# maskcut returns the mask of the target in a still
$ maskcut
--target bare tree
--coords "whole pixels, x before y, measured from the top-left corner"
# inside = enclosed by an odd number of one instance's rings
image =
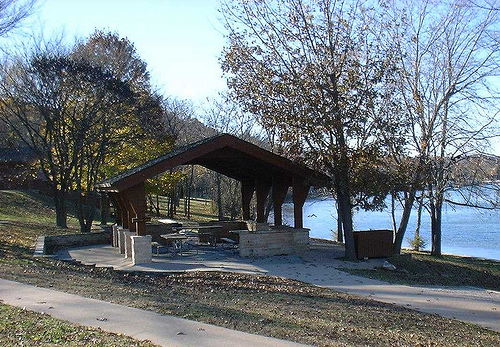
[[[203,119],[204,123],[216,132],[221,134],[224,133],[229,133],[239,137],[245,140],[250,141],[259,137],[259,130],[257,126],[255,117],[251,114],[243,112],[227,93],[220,93],[218,98],[208,99],[208,105],[204,110]]]
[[[0,36],[5,36],[11,31],[19,26],[23,20],[24,20],[28,17],[33,13],[36,0],[0,0]]]
[[[205,127],[196,117],[196,110],[191,101],[179,99],[174,97],[166,97],[163,101],[163,107],[165,111],[164,119],[167,132],[175,139],[177,145],[185,145],[196,141],[213,134],[210,130]]]
[[[493,81],[500,74],[500,39],[498,26],[500,13],[497,2],[457,1],[390,1],[380,17],[386,19],[382,26],[390,29],[384,32],[386,41],[399,65],[399,96],[404,108],[401,117],[408,121],[407,151],[394,152],[396,162],[403,166],[409,155],[414,157],[409,172],[408,188],[405,192],[403,213],[395,238],[395,251],[399,252],[409,218],[418,190],[422,189],[427,199],[431,218],[432,244],[432,255],[441,255],[441,225],[443,204],[448,200],[447,192],[457,181],[457,175],[464,161],[482,154],[487,150],[491,138],[498,135],[497,120],[500,110],[498,85]],[[474,182],[459,181],[463,185],[469,185]]]

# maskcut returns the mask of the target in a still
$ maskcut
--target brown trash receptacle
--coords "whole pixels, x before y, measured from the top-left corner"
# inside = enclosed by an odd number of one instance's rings
[[[367,231],[356,231],[353,233],[356,252],[358,259],[368,258],[387,257],[393,255],[393,232],[390,230],[371,230]]]

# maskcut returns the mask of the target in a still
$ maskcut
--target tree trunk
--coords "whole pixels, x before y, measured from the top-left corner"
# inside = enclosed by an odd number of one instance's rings
[[[350,201],[349,197],[344,198],[339,194],[339,201],[345,240],[345,259],[349,261],[353,261],[357,260],[357,256],[355,248],[353,232],[352,215],[352,210],[350,205]]]
[[[168,214],[169,218],[173,218],[176,212],[176,190],[174,187],[173,189],[170,193],[169,205],[169,209]]]
[[[91,232],[92,223],[94,218],[95,213],[95,209],[93,197],[90,193],[85,194],[79,193],[76,203],[77,216],[79,221],[80,227],[80,231],[83,233],[87,233]]]
[[[337,201],[339,205],[339,209],[344,233],[345,245],[345,259],[349,261],[353,261],[357,260],[357,256],[355,248],[353,231],[352,214],[352,205],[351,205],[349,189],[347,181],[345,181],[345,177],[340,178],[336,175],[335,182],[337,197]],[[346,172],[341,174],[347,175]]]
[[[345,243],[345,259],[351,261],[357,260],[357,258],[354,241],[352,215],[352,206],[350,198],[350,190],[349,167],[345,145],[343,145],[339,162],[339,168],[336,173],[335,180],[336,193],[338,198],[339,208],[342,221]]]
[[[391,195],[391,215],[392,227],[394,238],[395,238],[397,230],[396,220],[395,211],[395,192],[392,192]]]
[[[67,228],[67,218],[66,197],[66,193],[61,191],[62,190],[55,189],[53,190],[54,196],[54,198],[53,196],[56,212],[56,223],[57,227],[63,228]]]
[[[155,205],[156,212],[156,216],[158,216],[159,218],[160,214],[160,207],[159,196],[160,195],[156,194],[156,207]]]
[[[344,238],[342,222],[342,215],[339,203],[338,204],[338,200],[336,203],[337,215],[337,242],[343,243],[344,242]]]
[[[442,216],[443,194],[439,193],[438,192],[435,203],[431,202],[431,233],[432,239],[431,256],[442,256],[441,249],[441,241],[442,231],[441,227],[442,223]]]
[[[191,200],[192,188],[194,176],[194,167],[192,164],[191,167],[189,183],[187,191],[188,200],[187,201],[187,218],[190,219],[191,215]]]
[[[335,169],[334,182],[338,199],[340,214],[342,218],[342,222],[345,242],[345,259],[349,261],[353,261],[357,260],[357,256],[354,242],[352,214],[351,194],[350,185],[350,168],[348,150],[344,134],[344,130],[341,126],[337,131],[336,139],[337,138],[339,153],[338,162]],[[337,111],[340,115],[338,100],[335,103],[338,109]],[[338,98],[338,92],[335,86],[335,91]],[[338,124],[342,124],[340,118]]]
[[[349,261],[353,261],[357,260],[356,251],[354,241],[352,215],[351,192],[350,186],[351,182],[350,175],[350,166],[348,148],[343,121],[340,103],[339,90],[337,76],[334,74],[329,74],[328,76],[332,85],[328,91],[333,98],[333,109],[332,111],[335,116],[334,128],[332,134],[335,138],[337,157],[333,166],[335,192],[337,196],[343,228],[345,243],[345,259]]]
[[[403,208],[403,211],[400,223],[395,236],[394,245],[394,254],[401,254],[401,250],[402,244],[409,220],[414,202],[415,198],[415,191],[410,191],[406,197],[405,195],[405,200]]]

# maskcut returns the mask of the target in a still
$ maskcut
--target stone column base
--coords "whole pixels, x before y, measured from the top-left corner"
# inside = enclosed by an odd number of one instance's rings
[[[135,236],[136,234],[135,232],[125,231],[123,233],[124,237],[125,251],[125,257],[128,258],[132,258],[132,253],[131,236]]]
[[[152,263],[152,247],[151,249],[152,235],[147,235],[145,236],[131,236],[132,262],[135,266],[137,264]]]
[[[118,225],[117,224],[113,224],[112,227],[112,246],[115,247],[119,247],[118,229]]]
[[[125,229],[119,226],[117,229],[117,243],[121,254],[125,254],[125,239],[124,232],[128,232],[128,229]]]

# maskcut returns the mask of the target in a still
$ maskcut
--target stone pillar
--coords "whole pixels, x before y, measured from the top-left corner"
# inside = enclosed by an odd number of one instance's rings
[[[125,251],[125,257],[127,258],[131,258],[132,256],[131,237],[131,236],[135,236],[137,234],[134,232],[128,231],[124,231],[123,233],[124,237]]]
[[[257,182],[256,180],[256,187],[257,209],[257,216],[256,221],[259,223],[266,223],[265,216],[265,210],[266,202],[269,192],[270,186],[271,188],[271,183],[263,181],[258,180]]]
[[[112,225],[112,246],[115,247],[119,247],[118,229],[118,225],[116,223]]]
[[[282,205],[286,197],[289,185],[285,183],[284,178],[277,176],[273,178],[273,185],[272,196],[273,200],[274,218],[274,226],[282,226]]]
[[[243,220],[250,220],[250,204],[255,188],[255,182],[253,181],[247,180],[249,181],[243,181],[241,182],[242,200]]]
[[[145,236],[131,236],[132,262],[134,265],[148,263],[152,263],[152,250],[151,245],[152,237],[150,234]]]
[[[293,183],[293,192],[294,214],[294,228],[303,228],[303,206],[306,200],[309,190],[310,186],[303,181],[305,180],[295,177],[294,176]]]
[[[117,228],[118,240],[118,244],[119,250],[121,254],[125,254],[125,237],[124,232],[128,232],[128,229],[125,229],[121,227],[119,227]]]
[[[294,253],[297,253],[309,250],[309,229],[302,228],[304,229],[294,229],[293,234],[293,241]]]

